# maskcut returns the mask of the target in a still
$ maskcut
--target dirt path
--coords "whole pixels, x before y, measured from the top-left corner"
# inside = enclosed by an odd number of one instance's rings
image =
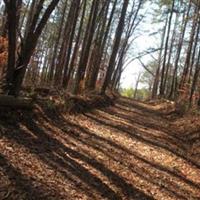
[[[27,200],[32,199],[36,200],[45,199],[49,200],[53,199],[58,200],[62,199],[71,200],[99,200],[103,199],[116,200],[141,200],[149,199],[166,200],[170,199],[177,200],[181,199],[190,200],[200,200],[200,164],[197,158],[192,156],[189,152],[189,147],[184,137],[183,133],[178,132],[165,117],[160,115],[149,106],[131,101],[126,99],[120,99],[115,106],[104,109],[94,111],[83,115],[71,116],[64,116],[58,115],[54,112],[50,113],[38,107],[37,112],[32,114],[18,112],[13,118],[7,113],[0,113],[0,120],[1,127],[0,138],[0,199],[21,199]]]

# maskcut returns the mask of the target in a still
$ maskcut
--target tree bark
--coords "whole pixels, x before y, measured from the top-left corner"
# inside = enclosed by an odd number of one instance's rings
[[[74,14],[72,22],[71,20],[72,25],[72,29],[69,37],[69,43],[68,48],[67,55],[65,63],[63,78],[62,85],[66,90],[67,87],[67,83],[68,83],[67,79],[68,67],[69,69],[70,56],[72,51],[72,47],[74,36],[75,31],[78,19],[79,12],[80,8],[80,0],[76,0],[75,3],[74,10]]]
[[[84,20],[85,15],[86,11],[87,0],[84,0],[83,9],[81,17],[81,19],[78,32],[76,39],[76,41],[72,56],[69,66],[68,74],[67,75],[65,81],[66,86],[68,87],[68,85],[71,75],[72,77],[72,72],[75,66],[74,67],[76,59],[78,52],[80,44],[80,42],[82,31]]]
[[[13,78],[9,89],[9,93],[7,94],[11,95],[18,96],[22,85],[26,70],[31,57],[37,44],[38,39],[48,20],[51,14],[57,5],[59,1],[60,0],[52,0],[51,2],[45,11],[43,15],[39,21],[39,15],[42,9],[42,7],[44,0],[41,0],[38,5],[34,16],[28,32],[27,35],[22,44],[21,50],[19,54],[16,66],[13,74]]]
[[[91,46],[93,38],[96,25],[95,25],[98,14],[99,1],[97,0],[93,0],[93,4],[90,13],[90,18],[88,22],[87,29],[85,33],[84,41],[83,43],[83,47],[80,59],[76,76],[75,84],[73,93],[75,94],[79,93],[82,89],[82,86],[84,78],[87,65],[90,51]]]
[[[124,27],[125,19],[128,6],[129,2],[129,0],[124,0],[122,9],[121,14],[118,25],[116,32],[115,39],[112,52],[109,63],[105,79],[103,85],[100,92],[104,94],[107,88],[109,83],[110,83],[111,78],[115,65],[116,58],[120,44],[123,31]]]
[[[183,15],[183,21],[182,19],[183,29],[182,28],[181,32],[178,44],[176,55],[174,67],[174,70],[172,80],[171,88],[169,96],[170,99],[174,99],[175,97],[175,93],[177,86],[176,88],[177,84],[176,85],[177,81],[177,74],[179,61],[181,53],[183,42],[185,34],[188,21],[189,15],[191,8],[191,0],[190,0],[189,5],[187,9],[187,13]]]
[[[163,64],[161,72],[161,76],[160,91],[160,96],[163,96],[164,94],[165,89],[164,86],[164,77],[166,69],[166,58],[168,49],[168,45],[170,34],[172,20],[175,3],[175,0],[173,0],[171,9],[169,18],[168,27],[167,35],[165,45],[164,57]]]

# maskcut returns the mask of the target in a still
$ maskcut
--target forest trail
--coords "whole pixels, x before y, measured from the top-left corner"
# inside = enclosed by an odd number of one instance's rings
[[[39,106],[33,114],[17,112],[15,117],[10,117],[10,115],[5,113],[0,118],[1,125],[0,142],[0,199],[26,199],[71,200],[99,200],[103,199],[116,200],[142,200],[149,199],[166,200],[170,199],[177,200],[181,199],[190,200],[200,200],[200,159],[192,154],[187,140],[186,134],[178,130],[173,124],[173,119],[168,119],[166,115],[161,114],[152,106],[124,98],[120,98],[115,105],[107,108],[95,110],[88,113],[76,115],[61,115],[54,112],[47,112]]]

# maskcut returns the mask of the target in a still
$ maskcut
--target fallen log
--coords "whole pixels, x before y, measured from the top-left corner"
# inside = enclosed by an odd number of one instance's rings
[[[18,108],[28,109],[32,109],[33,107],[33,99],[29,98],[17,98],[12,96],[4,95],[0,95],[0,106],[3,107]]]

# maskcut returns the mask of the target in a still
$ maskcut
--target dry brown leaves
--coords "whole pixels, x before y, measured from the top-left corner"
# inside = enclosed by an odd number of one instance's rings
[[[0,199],[43,199],[96,200],[105,199],[116,200],[120,199],[127,200],[143,200],[150,199],[166,200],[170,199],[175,200],[196,200],[200,199],[200,166],[198,158],[192,154],[188,154],[189,149],[181,131],[178,129],[179,125],[157,112],[155,105],[149,105],[132,101],[127,99],[119,99],[115,106],[96,110],[92,112],[78,115],[72,115],[53,112],[49,112],[39,105],[33,113],[28,112],[14,111],[0,113]]]

